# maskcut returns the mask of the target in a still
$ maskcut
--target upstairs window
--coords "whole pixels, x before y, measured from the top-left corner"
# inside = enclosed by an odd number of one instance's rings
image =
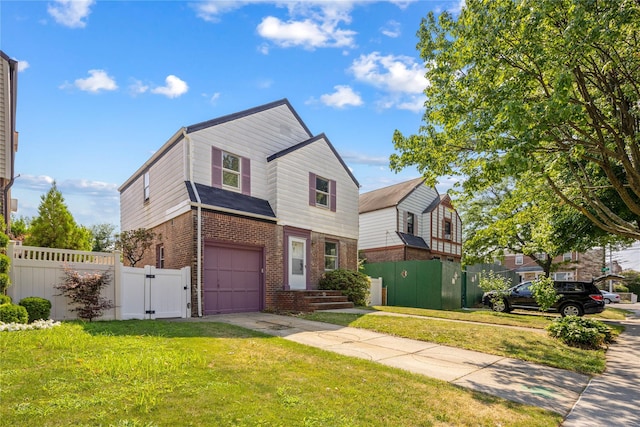
[[[452,238],[452,222],[449,220],[444,220],[444,224],[443,228],[444,234],[444,239],[451,240]]]
[[[407,234],[414,235],[415,233],[415,215],[412,213],[408,213],[407,216],[407,221],[406,226]]]
[[[327,208],[334,212],[336,211],[336,204],[337,200],[336,193],[336,181],[319,176],[313,173],[309,173],[309,204],[316,207]]]
[[[570,252],[563,254],[563,260],[564,262],[568,262],[572,261],[572,253]]]
[[[251,195],[250,159],[227,152],[212,146],[212,186],[216,188],[222,188],[227,190],[241,192],[246,195]]]
[[[336,270],[338,267],[338,244],[335,242],[325,242],[325,257],[324,255],[325,263],[325,270]]]
[[[516,255],[515,256],[515,265],[522,265],[523,263],[523,256],[522,254],[518,254]]]
[[[224,152],[222,155],[222,181],[223,187],[230,187],[231,189],[240,190],[240,158],[232,154]]]
[[[145,171],[143,178],[144,196],[144,201],[146,202],[149,200],[150,196],[150,180],[149,171]]]

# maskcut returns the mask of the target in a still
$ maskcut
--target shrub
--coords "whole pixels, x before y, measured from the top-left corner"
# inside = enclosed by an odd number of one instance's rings
[[[368,305],[368,299],[370,291],[370,281],[367,275],[361,272],[342,269],[329,271],[325,273],[319,282],[319,289],[324,290],[339,290],[352,302],[357,306],[364,306]]]
[[[91,321],[95,318],[100,317],[104,311],[113,307],[113,303],[105,298],[101,296],[101,290],[109,284],[109,276],[108,272],[81,273],[65,267],[64,272],[63,283],[53,286],[60,290],[61,294],[71,299],[72,304],[77,306],[70,310],[78,313],[79,318]]]
[[[508,290],[512,285],[511,279],[505,276],[496,273],[492,270],[487,271],[483,270],[479,277],[478,285],[484,293],[490,293],[490,299],[492,303],[496,303],[509,294]]]
[[[569,346],[577,347],[585,349],[597,349],[601,348],[603,344],[607,344],[613,342],[613,337],[611,328],[602,322],[594,319],[574,316],[566,316],[566,317],[555,319],[547,328],[550,336],[559,339]]]
[[[10,304],[12,301],[10,296],[4,294],[0,294],[0,305],[5,304]]]
[[[535,280],[532,284],[530,289],[535,300],[539,307],[540,311],[546,311],[556,303],[560,299],[560,295],[556,291],[554,284],[554,280],[548,277],[542,277]]]
[[[28,321],[28,314],[26,308],[22,306],[14,304],[4,304],[0,306],[0,322],[7,323],[19,323],[26,324]]]
[[[19,305],[25,307],[28,313],[29,323],[31,323],[37,320],[45,320],[49,319],[50,315],[51,307],[51,302],[46,299],[38,297],[27,297],[20,301]]]
[[[8,274],[4,273],[0,273],[0,293],[4,293],[10,284],[10,279]]]

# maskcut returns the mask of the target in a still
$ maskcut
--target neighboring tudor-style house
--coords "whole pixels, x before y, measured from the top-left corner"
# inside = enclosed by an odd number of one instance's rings
[[[462,224],[459,216],[453,207],[449,195],[439,195],[436,189],[426,186],[422,177],[408,181],[362,194],[361,193],[359,205],[360,227],[358,248],[361,256],[369,262],[440,259],[459,262],[462,254]]]
[[[552,262],[556,267],[552,274],[553,279],[561,281],[568,280],[589,281],[603,274],[602,269],[604,262],[604,253],[602,248],[597,248],[584,252],[568,252],[562,255],[555,257]],[[543,269],[537,264],[533,258],[522,254],[513,254],[509,253],[504,255],[503,261],[501,263],[506,269],[514,271],[520,276],[521,281],[533,280],[545,274]],[[547,254],[538,254],[537,256],[544,260]],[[611,272],[615,274],[620,272],[619,265],[617,270]]]
[[[119,188],[121,204],[121,230],[150,229],[162,235],[155,248],[139,263],[167,268],[192,267],[192,315],[199,315],[260,310],[275,308],[278,290],[313,290],[325,271],[338,268],[357,269],[358,216],[357,211],[359,185],[325,134],[313,135],[286,99],[265,105],[180,129]]]
[[[4,52],[0,51],[0,213],[5,218],[7,229],[9,229],[10,217],[11,212],[17,210],[16,201],[12,201],[10,189],[14,181],[14,176],[15,172],[14,168],[15,154],[18,148],[18,134],[16,130],[17,82],[18,66],[18,62],[9,58]]]

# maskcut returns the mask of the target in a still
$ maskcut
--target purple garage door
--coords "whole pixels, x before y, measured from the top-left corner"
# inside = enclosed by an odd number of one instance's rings
[[[220,246],[206,245],[204,256],[204,281],[203,285],[204,299],[204,315],[239,312],[259,311],[262,307],[262,294],[261,289],[262,249],[235,248]]]

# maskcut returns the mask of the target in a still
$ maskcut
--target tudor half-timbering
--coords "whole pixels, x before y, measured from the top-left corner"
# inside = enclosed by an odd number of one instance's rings
[[[357,269],[358,209],[358,183],[325,134],[313,135],[286,99],[180,129],[120,187],[121,213],[121,230],[151,229],[162,236],[141,263],[167,268],[192,267],[192,316],[275,308],[277,292],[281,290],[308,290],[316,288],[321,275],[328,270],[338,268]]]
[[[369,192],[360,195],[359,208],[360,219],[359,248],[362,257],[371,262],[442,259],[442,260],[459,262],[462,254],[462,224],[459,216],[454,208],[448,195],[440,195],[436,189],[426,186],[423,178],[419,178]]]

